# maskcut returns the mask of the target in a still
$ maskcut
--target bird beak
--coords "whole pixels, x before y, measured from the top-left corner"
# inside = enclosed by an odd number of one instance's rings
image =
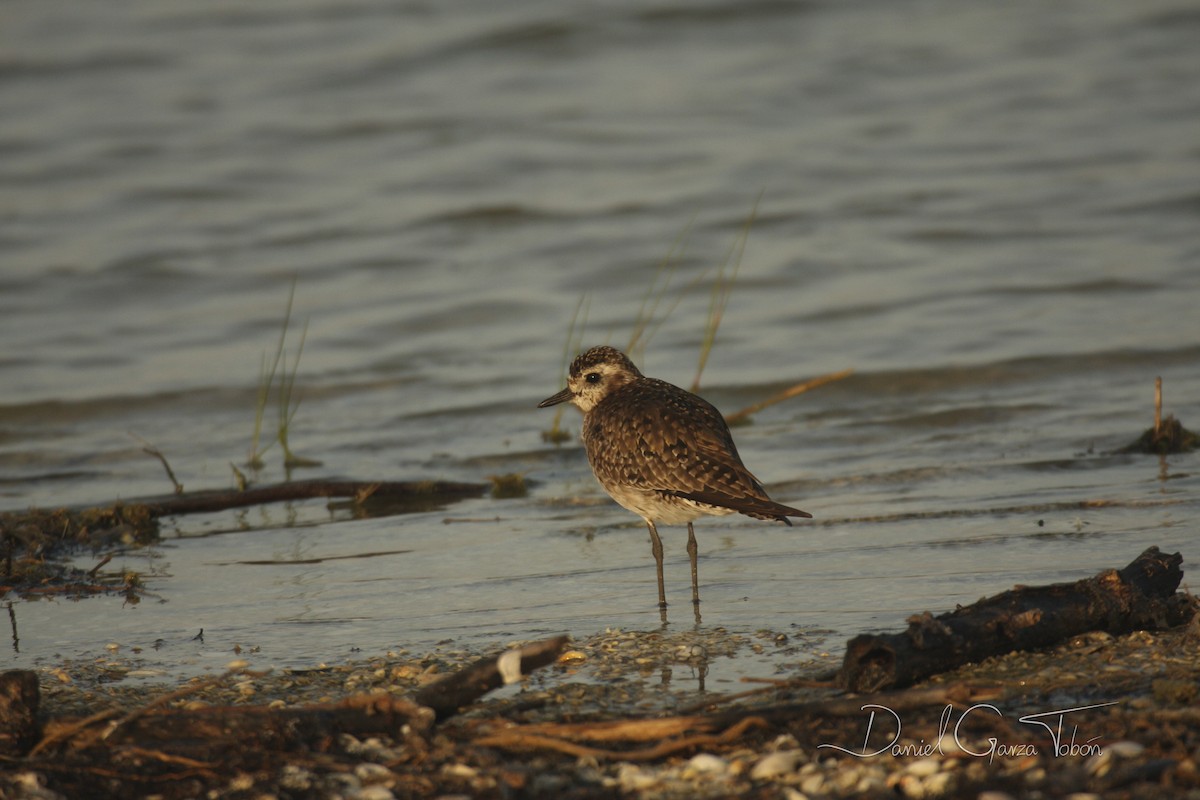
[[[537,408],[543,408],[555,405],[572,400],[574,395],[568,387],[538,403]]]

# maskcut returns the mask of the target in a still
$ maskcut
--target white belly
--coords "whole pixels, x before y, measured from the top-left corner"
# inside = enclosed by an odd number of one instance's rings
[[[604,487],[610,495],[619,505],[649,521],[670,525],[688,523],[703,515],[724,516],[735,512],[726,508],[699,503],[681,498],[665,497],[655,492],[650,492],[623,486]]]

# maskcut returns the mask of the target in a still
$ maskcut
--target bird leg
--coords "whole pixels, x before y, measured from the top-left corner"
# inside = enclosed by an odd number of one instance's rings
[[[653,521],[646,519],[651,539],[652,550],[656,563],[659,604],[660,608],[665,608],[667,604],[665,596],[663,565],[663,548],[661,540]]]
[[[698,617],[698,609],[700,602],[698,590],[698,569],[697,564],[698,546],[695,536],[692,522],[688,522],[688,535],[687,550],[690,561],[692,588],[692,601],[697,610],[697,619]]]

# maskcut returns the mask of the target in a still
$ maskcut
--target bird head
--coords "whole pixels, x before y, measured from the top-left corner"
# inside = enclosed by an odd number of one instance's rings
[[[625,354],[610,346],[598,346],[590,349],[576,357],[570,366],[566,388],[539,403],[537,407],[542,408],[569,401],[586,413],[614,391],[642,377],[641,373]]]

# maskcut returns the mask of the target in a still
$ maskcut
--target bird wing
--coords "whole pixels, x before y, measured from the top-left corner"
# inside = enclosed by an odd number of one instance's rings
[[[642,489],[725,508],[759,518],[786,520],[786,516],[810,516],[806,513],[771,501],[760,482],[743,464],[722,414],[704,399],[665,382],[647,379],[625,388],[611,399],[620,400],[620,414],[602,414],[600,420],[584,435],[622,442],[624,446],[607,446],[598,440],[588,447],[594,469],[614,481]]]

